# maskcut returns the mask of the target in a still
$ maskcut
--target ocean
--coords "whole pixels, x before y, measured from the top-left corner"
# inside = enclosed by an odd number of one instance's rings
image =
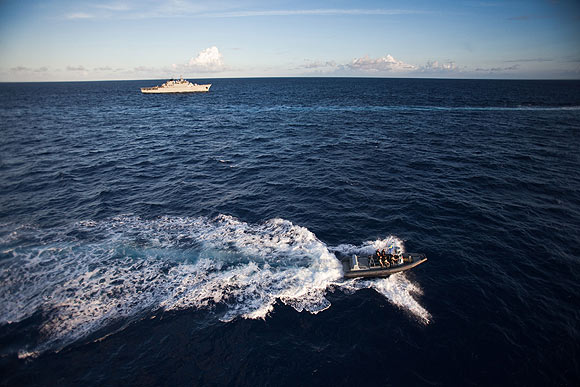
[[[163,81],[132,81],[0,84],[0,386],[203,385],[272,386],[499,385],[579,385],[580,374],[580,81],[534,81],[338,78],[267,78],[263,79],[212,79],[210,93],[182,95],[141,95],[139,88],[156,85]],[[429,261],[409,271],[381,279],[343,279],[337,254],[368,253],[393,244],[409,252],[425,253]]]

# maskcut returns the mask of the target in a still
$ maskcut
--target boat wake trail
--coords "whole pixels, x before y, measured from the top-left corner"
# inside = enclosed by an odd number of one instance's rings
[[[261,224],[249,224],[223,214],[215,219],[200,218],[165,217],[147,221],[134,216],[121,216],[102,222],[82,222],[49,231],[28,227],[12,228],[8,225],[0,225],[0,326],[18,323],[34,316],[40,333],[38,340],[18,349],[23,356],[49,350],[57,350],[115,324],[122,326],[160,310],[209,309],[223,322],[238,318],[265,318],[278,300],[300,311],[317,313],[331,306],[325,295],[329,291],[339,289],[349,293],[365,288],[373,288],[395,305],[408,312],[424,324],[429,323],[429,313],[412,297],[422,291],[402,273],[381,280],[343,280],[340,263],[333,252],[371,252],[394,243],[402,247],[402,242],[394,237],[364,243],[360,246],[344,245],[330,247],[323,243],[309,230],[282,219],[273,219]]]

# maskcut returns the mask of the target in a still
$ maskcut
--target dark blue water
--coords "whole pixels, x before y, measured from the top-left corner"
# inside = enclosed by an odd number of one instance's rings
[[[156,81],[0,84],[0,385],[579,385],[580,376],[580,82],[371,79],[215,79],[210,93],[189,95],[141,95],[139,87],[155,85]],[[392,244],[428,255],[429,261],[409,272],[375,280],[343,280],[336,253],[362,252]]]

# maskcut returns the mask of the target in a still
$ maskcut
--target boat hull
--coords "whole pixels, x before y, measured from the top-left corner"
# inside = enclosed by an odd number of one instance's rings
[[[392,265],[390,267],[372,266],[362,264],[357,268],[353,268],[352,261],[350,257],[342,259],[344,278],[374,278],[387,277],[393,274],[411,269],[428,260],[424,254],[413,254],[408,253],[403,254],[404,264]],[[368,263],[368,257],[362,257],[361,261],[367,260]]]

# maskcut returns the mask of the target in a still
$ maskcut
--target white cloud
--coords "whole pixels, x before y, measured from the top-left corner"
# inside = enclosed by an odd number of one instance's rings
[[[93,18],[93,15],[88,13],[82,12],[77,12],[75,13],[71,13],[66,15],[66,18],[71,20],[82,19],[88,19]]]
[[[224,1],[174,0],[109,0],[107,1],[91,1],[82,8],[77,8],[77,13],[64,16],[69,19],[96,18],[145,19],[156,18],[192,17],[203,18],[229,18],[262,17],[325,16],[334,16],[338,15],[351,16],[371,15],[382,16],[390,16],[432,13],[424,10],[376,8],[372,9],[358,8],[325,8],[303,9],[264,9],[244,10],[245,5],[238,2]]]
[[[223,57],[219,50],[216,46],[212,46],[203,50],[195,57],[190,59],[188,66],[198,71],[207,72],[215,72],[224,70],[225,66],[223,61]],[[178,65],[173,65],[174,68],[178,67]]]
[[[334,61],[327,61],[323,62],[319,61],[306,61],[308,62],[303,65],[299,66],[299,68],[310,69],[331,68],[335,68],[339,65]]]
[[[435,60],[436,61],[428,61],[425,65],[420,67],[420,71],[427,72],[446,72],[455,71],[459,70],[458,66],[453,61],[449,61],[444,63],[439,63],[439,62]]]
[[[507,71],[511,71],[518,70],[519,68],[519,64],[516,64],[511,66],[505,67],[499,67],[483,68],[479,68],[479,67],[474,70],[477,72],[484,72],[493,73]]]
[[[32,68],[20,65],[9,69],[12,72],[29,72],[44,73],[48,71],[48,67],[44,66],[36,68]]]
[[[367,56],[353,59],[351,63],[345,65],[344,67],[354,70],[368,72],[390,72],[411,71],[417,69],[417,66],[403,62],[404,61],[396,60],[392,55],[386,55],[386,56],[374,59]]]
[[[398,76],[416,76],[423,77],[426,75],[437,75],[446,76],[458,74],[463,72],[466,68],[460,68],[454,61],[448,60],[442,62],[435,60],[428,61],[423,65],[417,65],[397,59],[391,55],[388,54],[382,57],[374,58],[367,56],[356,58],[348,63],[338,63],[334,61],[318,61],[306,60],[306,63],[296,68],[308,71],[308,74],[333,75],[361,75],[386,76],[389,74],[395,74]]]
[[[76,66],[67,66],[66,69],[68,71],[79,71],[86,72],[87,70],[84,66],[80,65]]]
[[[151,73],[157,71],[158,69],[154,67],[142,66],[136,66],[138,67],[134,67],[133,70],[135,72],[147,72]]]
[[[538,57],[539,58],[527,58],[508,60],[504,60],[504,63],[511,63],[530,62],[551,62],[555,59]]]
[[[222,17],[226,18],[231,17],[248,17],[271,16],[300,16],[304,15],[319,16],[346,15],[395,15],[418,14],[426,13],[424,11],[393,9],[299,9],[295,10],[272,10],[250,11],[245,11],[227,12],[210,14],[204,15],[210,17]]]
[[[92,5],[96,8],[102,9],[110,11],[126,11],[132,9],[129,5],[124,2],[116,2],[111,3],[99,4]]]

